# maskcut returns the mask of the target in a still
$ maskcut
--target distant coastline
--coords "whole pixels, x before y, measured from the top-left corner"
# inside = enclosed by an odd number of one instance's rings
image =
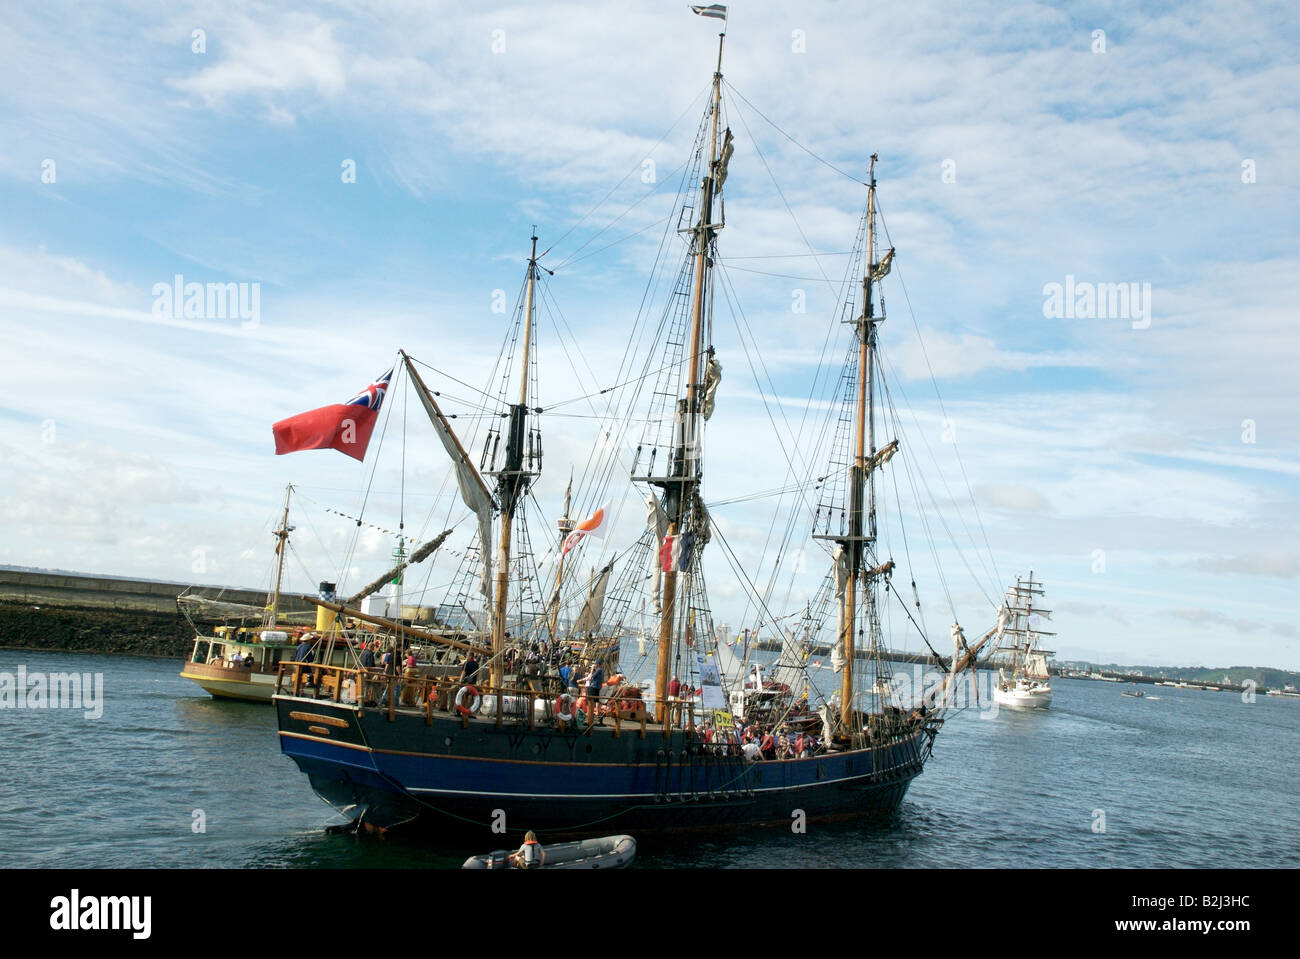
[[[185,590],[259,605],[266,600],[264,590],[175,583],[170,581],[0,565],[0,648],[148,656],[189,656],[193,642],[193,630],[177,609],[175,597]],[[1269,667],[1247,666],[1210,667],[1101,664],[1082,661],[1053,661],[1052,673],[1070,678],[1089,679],[1099,676],[1111,681],[1149,683],[1169,681],[1238,689],[1248,680],[1261,690],[1300,686],[1300,672]],[[933,655],[897,654],[887,657],[894,662],[938,665]],[[310,608],[297,600],[286,596],[284,609]],[[758,648],[766,648],[771,642],[763,640]]]

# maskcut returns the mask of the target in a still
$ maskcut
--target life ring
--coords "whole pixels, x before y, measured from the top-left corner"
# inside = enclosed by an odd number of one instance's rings
[[[456,696],[454,704],[457,712],[464,716],[469,716],[479,712],[482,700],[479,690],[474,685],[467,685],[461,687]],[[472,704],[468,707],[464,706],[467,692],[472,698]]]
[[[557,698],[554,705],[554,711],[556,719],[567,723],[572,721],[574,717],[572,697],[566,692],[560,694]]]

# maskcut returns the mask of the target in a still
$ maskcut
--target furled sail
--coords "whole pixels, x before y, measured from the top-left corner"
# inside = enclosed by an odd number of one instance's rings
[[[440,535],[427,542],[403,561],[342,602],[344,606],[354,607],[363,599],[394,579],[409,566],[421,563],[440,547],[453,530],[448,529],[443,531]]]
[[[418,388],[417,394],[437,434],[454,466],[458,487],[462,500],[476,514],[479,536],[479,549],[482,565],[479,592],[491,601],[492,591],[491,568],[492,514],[495,503],[480,475],[471,462],[430,392],[414,368],[409,356],[402,353],[408,371]]]
[[[721,364],[711,355],[707,362],[701,407],[701,413],[705,421],[709,420],[714,410],[717,389],[721,380],[722,370]]]
[[[899,446],[898,440],[895,439],[875,453],[871,458],[868,464],[868,470],[873,471],[878,468],[884,466],[895,454],[898,450]]]
[[[892,264],[892,259],[896,250],[891,247],[884,257],[872,268],[871,275],[874,282],[882,279],[889,274]]]
[[[832,551],[838,611],[836,641],[831,652],[831,665],[834,673],[841,673],[846,663],[844,644],[845,625],[844,618],[844,597],[848,580],[847,553],[842,546],[837,544]]]
[[[653,603],[655,614],[662,613],[661,598],[662,574],[661,564],[658,562],[659,548],[667,534],[668,526],[667,516],[658,499],[652,495],[647,497],[647,525],[654,532],[656,547],[651,554],[651,559],[653,582]]]
[[[717,162],[716,190],[721,190],[727,176],[729,162],[734,152],[733,135],[728,127],[725,131],[721,155]]]

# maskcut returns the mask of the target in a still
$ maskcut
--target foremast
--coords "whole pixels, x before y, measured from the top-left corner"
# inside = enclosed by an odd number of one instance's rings
[[[497,498],[501,511],[496,578],[491,622],[492,654],[489,672],[491,686],[500,689],[504,684],[504,658],[512,535],[517,507],[538,473],[532,469],[535,458],[533,444],[535,433],[528,429],[528,397],[530,350],[533,331],[534,299],[537,269],[537,237],[535,233],[531,238],[531,249],[528,262],[525,297],[523,338],[518,401],[509,407],[509,423],[503,469],[495,473],[497,484]],[[481,548],[488,549],[490,544],[482,543]]]

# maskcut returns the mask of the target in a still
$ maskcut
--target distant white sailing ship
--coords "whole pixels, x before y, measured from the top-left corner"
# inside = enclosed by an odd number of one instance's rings
[[[1022,709],[1042,709],[1050,706],[1052,695],[1047,658],[1055,653],[1040,646],[1040,637],[1056,634],[1039,628],[1040,623],[1050,619],[1051,610],[1034,605],[1036,598],[1044,594],[1041,582],[1034,581],[1032,570],[1027,578],[1017,577],[1016,585],[1008,589],[1004,603],[999,612],[997,643],[994,653],[995,661],[1000,661],[998,682],[994,690],[995,702],[1003,706]]]

